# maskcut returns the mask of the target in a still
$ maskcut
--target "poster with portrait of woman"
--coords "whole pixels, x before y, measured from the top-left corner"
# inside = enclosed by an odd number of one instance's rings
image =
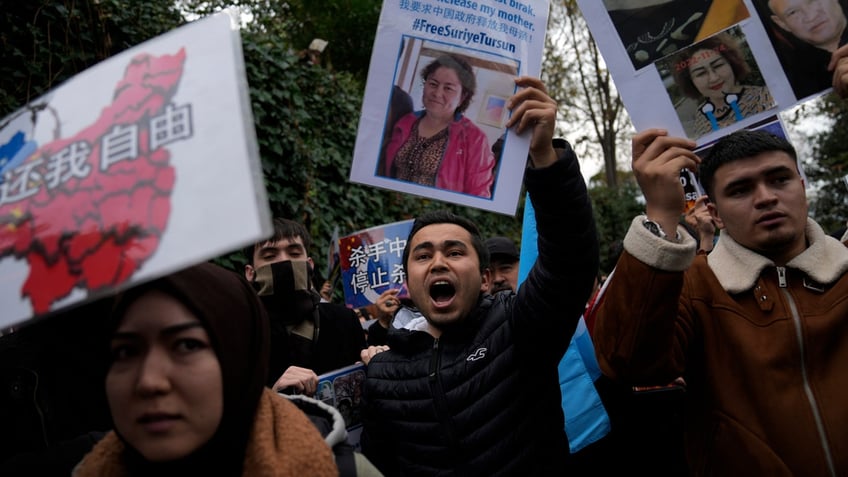
[[[519,136],[505,127],[510,115],[507,101],[516,91],[515,78],[522,75],[539,76],[549,2],[540,0],[512,1],[423,0],[418,7],[411,3],[386,1],[383,5],[370,66],[350,177],[350,181],[511,215],[516,212],[529,146],[529,134]]]
[[[490,198],[495,191],[502,151],[496,145],[506,133],[506,102],[515,90],[514,79],[518,72],[518,63],[493,55],[469,55],[446,44],[413,37],[403,37],[404,48],[400,58],[389,108],[389,116],[384,127],[377,175],[403,182],[448,190],[482,198]]]
[[[691,138],[699,145],[706,144],[734,131],[747,127],[811,97],[797,97],[790,79],[795,72],[785,68],[769,38],[768,27],[770,17],[762,18],[752,0],[697,2],[669,1],[625,2],[578,0],[578,4],[615,83],[616,88],[636,129],[663,128],[671,135]],[[695,37],[688,45],[681,39],[671,48],[665,43],[645,66],[635,65],[627,43],[620,34],[621,22],[617,17],[624,6],[637,4],[645,8],[655,3],[657,17],[663,15],[660,5],[667,9],[682,8],[684,3],[709,5],[708,11]],[[679,24],[679,16],[669,16],[664,23],[655,17],[662,25]],[[708,28],[712,33],[703,35],[707,23],[720,29]],[[811,2],[804,0],[799,3],[821,3],[836,0],[818,0]],[[668,38],[682,37],[670,30]],[[707,19],[715,11],[717,21]]]
[[[732,27],[681,50],[656,62],[656,66],[687,136],[693,140],[764,112],[775,109],[776,104],[748,45],[744,34],[739,27]]]

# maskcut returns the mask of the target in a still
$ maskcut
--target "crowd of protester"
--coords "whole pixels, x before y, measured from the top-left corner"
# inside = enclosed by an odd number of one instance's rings
[[[558,106],[539,79],[519,77],[507,126],[529,137],[529,158],[524,180],[536,216],[538,254],[526,279],[518,284],[519,249],[509,237],[487,237],[470,219],[441,210],[416,217],[402,256],[409,298],[400,299],[395,289],[382,294],[370,309],[367,330],[353,310],[337,303],[313,280],[312,239],[301,223],[276,218],[274,236],[246,248],[241,273],[202,263],[1,337],[0,470],[1,475],[539,475],[582,475],[632,472],[659,475],[848,475],[848,414],[843,401],[848,379],[839,364],[848,362],[848,249],[810,219],[795,149],[784,139],[766,132],[741,130],[721,138],[704,159],[694,153],[695,143],[655,128],[637,132],[632,139],[632,169],[646,199],[645,213],[632,220],[615,270],[599,284],[598,240],[590,202],[575,153],[567,142],[554,138]],[[610,432],[577,452],[570,451],[562,402],[579,398],[560,385],[558,367],[584,314],[602,376],[593,383],[611,420]],[[364,362],[361,449],[353,444],[340,411],[316,399],[319,374]],[[686,215],[679,171],[696,170],[706,193]],[[844,97],[848,89],[848,49],[842,47],[831,62],[834,90]]]

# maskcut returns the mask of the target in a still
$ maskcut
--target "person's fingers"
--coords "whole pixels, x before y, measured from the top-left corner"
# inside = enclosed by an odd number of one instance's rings
[[[528,129],[542,127],[552,131],[555,127],[556,110],[555,107],[541,102],[532,101],[530,102],[523,102],[516,110],[508,127],[515,126],[516,132],[520,134]]]
[[[297,380],[283,380],[282,378],[275,384],[274,389],[278,392],[282,392],[289,388],[294,388],[297,393],[303,392],[304,387],[301,381]]]
[[[848,45],[844,45],[834,51],[829,62],[828,67],[828,71],[833,71],[844,59],[848,58]]]
[[[360,352],[360,357],[364,364],[368,364],[371,359],[377,354],[389,350],[389,346],[380,345],[382,346],[370,346]]]
[[[304,394],[310,396],[314,395],[317,389],[317,385],[318,381],[317,376],[313,374],[314,375],[306,377],[303,383],[303,390]]]
[[[641,163],[651,162],[660,159],[663,163],[683,155],[693,160],[687,167],[694,171],[701,159],[694,152],[695,143],[687,139],[679,137],[662,135],[654,137],[649,143],[640,143],[638,146],[634,139],[634,154],[633,161],[635,169]],[[638,147],[641,152],[637,155],[635,152]]]
[[[528,88],[533,88],[537,89],[546,94],[548,93],[544,84],[540,78],[529,76],[522,76],[514,79],[517,86],[522,87]]]
[[[848,97],[848,58],[842,58],[834,71],[833,83],[833,87],[836,93],[843,99]]]
[[[632,146],[632,161],[635,163],[637,159],[639,159],[645,151],[658,137],[667,135],[668,134],[667,130],[656,128],[652,128],[639,132],[633,136],[631,140]]]
[[[506,124],[507,129],[516,126],[516,130],[519,134],[529,127],[534,127],[539,124],[546,125],[555,122],[557,106],[556,101],[548,95],[543,82],[537,78],[524,76],[514,80],[520,88],[507,102],[507,106],[511,111],[511,115]]]

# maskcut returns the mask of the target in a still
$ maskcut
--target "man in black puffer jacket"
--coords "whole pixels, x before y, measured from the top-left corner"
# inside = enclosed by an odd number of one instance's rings
[[[370,348],[362,353],[368,367],[363,400],[363,452],[385,475],[563,475],[568,454],[557,369],[590,294],[598,264],[598,242],[590,204],[575,154],[565,141],[552,142],[557,106],[538,79],[522,77],[515,82],[522,89],[511,98],[513,114],[507,126],[531,134],[530,165],[524,177],[535,210],[538,232],[538,259],[518,293],[483,294],[489,281],[488,252],[474,223],[445,211],[419,216],[410,232],[403,258],[410,296],[425,319],[416,330],[389,329],[388,351],[375,354],[385,348]]]

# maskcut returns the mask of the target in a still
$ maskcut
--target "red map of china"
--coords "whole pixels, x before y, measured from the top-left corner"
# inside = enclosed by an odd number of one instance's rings
[[[0,258],[12,255],[29,263],[29,272],[21,290],[21,296],[29,299],[36,315],[49,311],[54,303],[77,288],[94,292],[125,283],[156,250],[167,225],[171,207],[170,200],[176,174],[170,162],[170,152],[163,146],[150,149],[150,119],[162,114],[173,98],[183,72],[185,52],[182,48],[177,54],[156,57],[141,53],[130,61],[123,78],[115,86],[112,104],[103,108],[97,120],[72,137],[62,138],[44,145],[26,161],[46,161],[71,145],[83,141],[91,148],[84,166],[88,173],[82,177],[71,177],[55,187],[33,184],[39,191],[23,199],[0,206]],[[137,156],[101,167],[101,148],[103,137],[117,126],[137,127]]]

